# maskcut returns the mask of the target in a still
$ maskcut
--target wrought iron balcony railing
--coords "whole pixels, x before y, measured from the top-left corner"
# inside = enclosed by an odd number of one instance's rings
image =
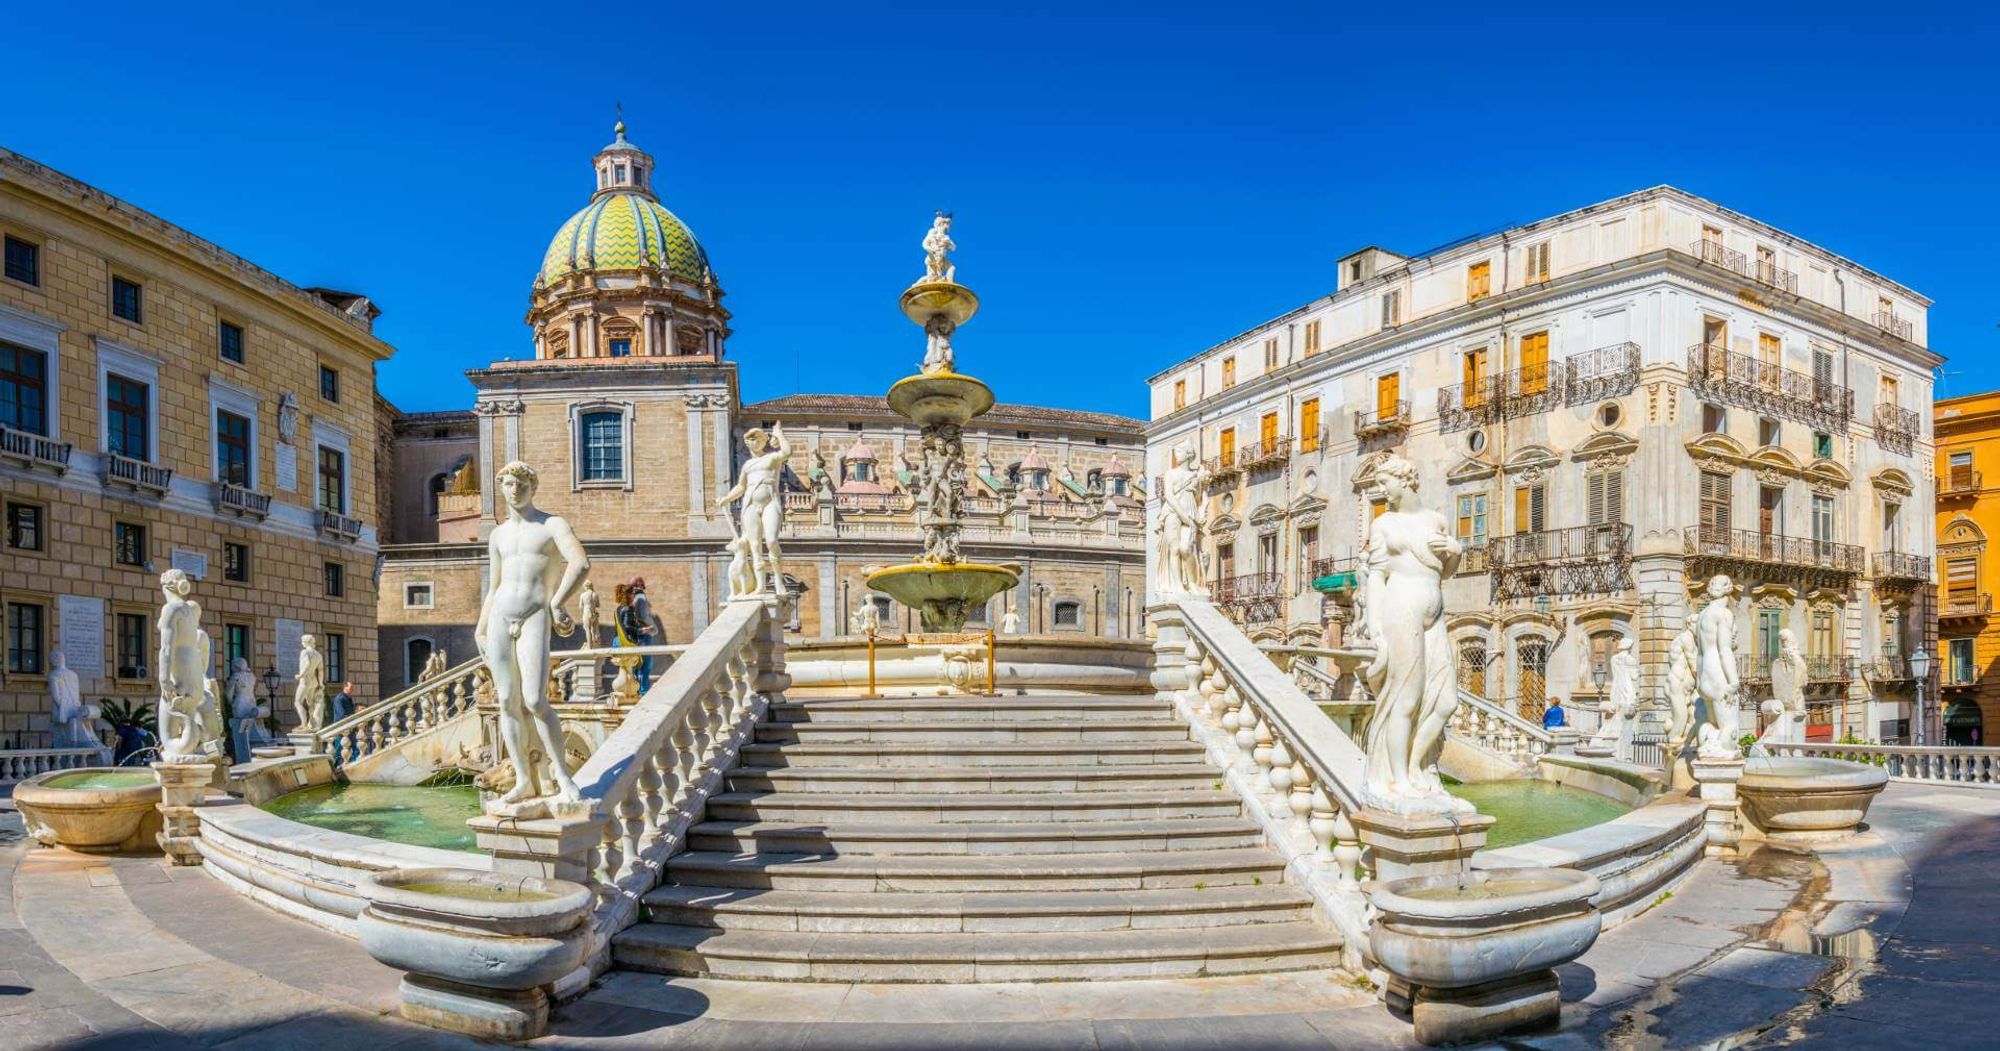
[[[1564,362],[1565,380],[1565,403],[1571,406],[1625,396],[1635,389],[1640,366],[1640,347],[1634,342],[1625,342],[1595,349],[1569,358]]]
[[[1240,472],[1238,464],[1238,454],[1233,450],[1204,460],[1204,467],[1212,481],[1221,481],[1232,477]]]
[[[1358,573],[1360,566],[1359,556],[1333,556],[1314,559],[1309,563],[1309,571],[1313,580],[1345,573]]]
[[[1778,267],[1774,261],[1749,259],[1741,252],[1729,249],[1717,242],[1705,239],[1694,242],[1688,251],[1705,264],[1717,266],[1744,277],[1749,278],[1793,294],[1797,294],[1797,276],[1794,272]]]
[[[1891,404],[1878,404],[1874,410],[1874,430],[1877,441],[1885,450],[1906,455],[1913,453],[1915,440],[1920,434],[1921,421],[1918,412]]]
[[[1498,566],[1623,556],[1629,549],[1631,526],[1623,523],[1608,523],[1516,534],[1490,539],[1487,546],[1489,565]]]
[[[1407,432],[1411,418],[1410,404],[1408,400],[1399,400],[1390,406],[1378,406],[1372,409],[1357,409],[1354,414],[1354,434],[1359,441]]]
[[[1547,411],[1561,404],[1574,405],[1627,395],[1635,389],[1640,365],[1639,345],[1628,342],[1602,347],[1573,356],[1555,365],[1540,365],[1489,376],[1479,376],[1467,382],[1439,388],[1437,405],[1441,430],[1449,432]]]
[[[172,469],[158,466],[120,454],[106,452],[103,462],[103,480],[108,484],[116,484],[156,496],[164,496],[170,487],[173,474]]]
[[[0,455],[20,462],[24,466],[50,469],[59,474],[67,473],[74,446],[67,442],[61,442],[28,432],[0,426]]]
[[[1939,618],[1963,618],[1987,616],[1991,611],[1991,594],[1983,592],[1969,594],[1947,595],[1941,604],[1939,612]]]
[[[1913,335],[1913,322],[1908,319],[1898,317],[1892,312],[1876,312],[1872,318],[1872,323],[1878,328],[1900,339],[1911,340]]]
[[[1239,604],[1262,599],[1275,599],[1283,596],[1283,580],[1280,574],[1267,572],[1219,578],[1212,584],[1212,598],[1219,605]]]
[[[1697,343],[1688,349],[1688,382],[1699,396],[1745,407],[1764,414],[1794,418],[1826,431],[1844,430],[1853,415],[1853,392],[1848,388],[1776,364],[1729,351],[1721,344]]]
[[[213,504],[216,510],[234,513],[243,517],[262,519],[268,517],[272,496],[245,487],[223,482],[216,482],[213,491]]]
[[[1927,557],[1892,551],[1884,551],[1873,554],[1873,578],[1878,581],[1927,582],[1932,578],[1932,561]]]
[[[1240,469],[1251,470],[1261,467],[1284,462],[1290,458],[1292,446],[1292,439],[1288,435],[1277,437],[1269,441],[1262,441],[1241,447],[1237,454],[1237,464]]]
[[[1793,537],[1770,533],[1697,525],[1684,530],[1684,551],[1699,561],[1723,561],[1749,565],[1773,566],[1824,571],[1844,575],[1855,575],[1863,572],[1863,550],[1855,545],[1814,538]]]
[[[1807,683],[1816,685],[1845,683],[1855,678],[1863,663],[1845,656],[1805,655]],[[1771,680],[1774,655],[1766,653],[1739,653],[1737,657],[1739,679],[1745,683],[1763,685]]]
[[[363,529],[363,523],[361,518],[323,509],[315,509],[316,527],[321,534],[351,542],[358,539]]]
[[[1861,672],[1868,680],[1879,683],[1901,682],[1914,681],[1914,676],[1909,666],[1907,658],[1902,656],[1880,656],[1861,662]]]
[[[1939,479],[1938,492],[1941,497],[1960,497],[1974,495],[1983,488],[1981,472],[1969,468],[1951,468]]]
[[[1629,587],[1631,526],[1623,523],[1607,523],[1523,533],[1489,539],[1485,549],[1484,568],[1492,572],[1491,595],[1495,601],[1559,595],[1609,594]],[[1461,559],[1460,572],[1468,571]]]

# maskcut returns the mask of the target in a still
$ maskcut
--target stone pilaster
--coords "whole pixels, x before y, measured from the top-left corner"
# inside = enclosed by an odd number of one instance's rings
[[[1641,708],[1665,708],[1666,658],[1673,638],[1685,627],[1689,610],[1682,539],[1677,531],[1649,532],[1637,540],[1632,572],[1639,603],[1636,619],[1638,656],[1640,668],[1638,695]]]
[[[1690,764],[1700,800],[1705,804],[1705,824],[1707,836],[1705,855],[1713,857],[1734,857],[1742,838],[1738,784],[1744,772],[1745,762],[1742,758],[1724,760],[1696,758]]]
[[[203,863],[199,849],[200,829],[200,808],[216,776],[217,766],[209,761],[181,762],[160,761],[152,764],[161,784],[162,794],[159,809],[163,818],[163,827],[156,840],[166,855],[169,865],[192,866]]]
[[[1468,865],[1470,856],[1484,846],[1488,832],[1497,819],[1483,814],[1457,815],[1403,815],[1363,808],[1350,816],[1361,844],[1369,850],[1374,878],[1384,881],[1461,872]]]

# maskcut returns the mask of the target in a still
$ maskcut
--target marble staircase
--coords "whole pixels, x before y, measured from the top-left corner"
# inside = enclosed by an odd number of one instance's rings
[[[613,938],[613,962],[627,970],[779,980],[968,982],[1187,977],[1332,967],[1341,961],[1341,936],[1314,918],[1314,899],[1285,880],[1285,861],[1269,847],[1171,705],[1147,695],[804,700],[776,703],[688,835],[688,849],[668,860],[664,881],[644,897],[641,921]]]

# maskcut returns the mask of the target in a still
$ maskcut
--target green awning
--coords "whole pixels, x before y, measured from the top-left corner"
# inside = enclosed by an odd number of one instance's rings
[[[1350,570],[1333,573],[1313,580],[1311,585],[1314,590],[1324,593],[1347,592],[1355,589],[1358,582],[1357,572]]]

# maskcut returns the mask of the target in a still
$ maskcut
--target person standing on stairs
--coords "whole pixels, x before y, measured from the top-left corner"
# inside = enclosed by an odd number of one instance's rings
[[[615,612],[614,619],[617,637],[614,644],[621,647],[647,646],[652,634],[649,621],[641,619],[640,611],[644,593],[636,593],[632,585],[619,584],[614,587]],[[650,689],[651,657],[641,657],[637,670],[642,695]],[[636,581],[641,587],[644,581]]]

